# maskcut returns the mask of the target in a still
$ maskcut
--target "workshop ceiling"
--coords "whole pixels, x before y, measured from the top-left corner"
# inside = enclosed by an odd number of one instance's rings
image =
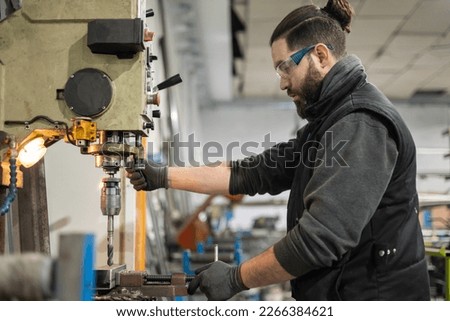
[[[349,0],[356,12],[352,25],[352,31],[348,36],[348,52],[360,57],[367,71],[369,80],[379,87],[392,100],[407,100],[441,102],[449,103],[450,82],[450,0]],[[238,74],[235,78],[236,86],[239,98],[252,98],[274,100],[286,99],[286,93],[280,90],[278,80],[273,70],[269,45],[269,38],[274,28],[283,17],[292,10],[302,5],[313,3],[321,7],[325,6],[326,0],[235,0],[233,6],[236,13],[245,26],[245,32],[237,32],[237,39],[245,58],[235,60],[236,70]]]

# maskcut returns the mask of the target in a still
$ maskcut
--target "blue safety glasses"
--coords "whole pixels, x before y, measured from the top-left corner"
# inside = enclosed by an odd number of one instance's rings
[[[316,46],[317,45],[311,45],[300,50],[291,55],[289,58],[279,64],[278,65],[275,69],[278,76],[284,78],[288,77],[289,75],[296,66],[298,66],[304,56]],[[331,46],[327,45],[327,47],[331,50],[333,50]]]

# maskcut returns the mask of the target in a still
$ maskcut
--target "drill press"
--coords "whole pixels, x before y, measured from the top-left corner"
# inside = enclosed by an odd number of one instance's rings
[[[109,291],[118,285],[129,288],[141,287],[147,290],[156,288],[156,283],[163,285],[150,295],[157,295],[170,288],[182,296],[185,292],[185,278],[166,277],[155,279],[144,273],[125,271],[126,265],[114,264],[114,219],[121,211],[121,189],[118,174],[120,168],[143,169],[145,164],[145,153],[142,144],[143,137],[147,137],[154,125],[153,118],[159,117],[159,110],[153,110],[159,104],[158,91],[181,82],[180,76],[176,75],[158,85],[153,84],[153,62],[157,58],[151,53],[151,33],[145,30],[145,18],[153,15],[152,10],[146,10],[146,0],[96,0],[93,6],[92,1],[72,0],[26,0],[21,7],[7,8],[6,16],[0,17],[0,38],[3,44],[0,56],[0,134],[4,133],[17,138],[19,153],[30,142],[36,140],[46,149],[61,139],[79,148],[82,154],[94,155],[96,167],[102,168],[106,175],[102,180],[100,207],[103,215],[107,217],[107,265],[97,270],[97,288]],[[2,151],[2,161],[7,162],[6,152]],[[179,291],[175,284],[180,284]]]

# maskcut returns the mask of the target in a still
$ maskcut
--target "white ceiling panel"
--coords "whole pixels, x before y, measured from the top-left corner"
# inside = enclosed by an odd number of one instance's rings
[[[428,89],[443,88],[450,92],[450,72],[447,68],[450,64],[450,0],[349,0],[356,12],[347,41],[347,52],[359,56],[369,75],[369,80],[381,88],[392,99],[408,100],[413,93],[420,89]],[[283,101],[290,100],[284,93],[280,91],[278,81],[274,75],[269,44],[269,39],[275,27],[287,13],[300,6],[313,3],[322,8],[328,0],[236,0],[238,11],[247,28],[246,32],[239,35],[239,40],[245,52],[245,59],[237,64],[243,84],[242,97],[272,98],[277,97]],[[201,30],[209,30],[207,26]]]
[[[401,29],[402,32],[419,33],[436,33],[440,34],[446,31],[450,25],[450,0],[432,0],[430,1],[421,1],[419,6]]]
[[[450,88],[450,65],[445,66],[447,67],[441,69],[441,71],[436,73],[432,78],[433,79],[429,79],[423,83],[423,88],[428,89],[446,89]]]
[[[439,40],[438,36],[430,35],[426,35],[418,36],[420,35],[402,34],[397,34],[393,39],[386,48],[385,53],[391,55],[398,56],[416,54],[417,52],[421,52],[427,49]]]
[[[446,59],[450,57],[450,44],[445,43],[447,44],[441,43],[443,44],[438,44],[430,46],[429,50],[429,54],[431,57],[431,59],[437,59],[445,61]]]
[[[382,89],[386,87],[387,86],[389,86],[395,74],[391,73],[372,73],[369,71],[367,71],[368,77],[368,81],[375,85],[379,88]]]
[[[450,63],[450,48],[447,52],[447,55],[443,55],[441,56],[439,55],[443,53],[442,52],[428,51],[423,53],[415,62],[415,66],[421,67],[434,68],[436,68],[433,70],[440,71],[442,67]]]
[[[348,54],[353,54],[359,57],[364,65],[365,65],[370,62],[375,55],[376,51],[379,47],[375,46],[369,47],[359,46],[349,45],[348,44],[347,49]]]
[[[443,47],[445,46],[447,49],[450,48],[450,30],[447,30],[447,33],[440,38],[439,39],[437,42],[437,44]]]
[[[386,41],[390,38],[394,31],[398,28],[401,23],[401,19],[396,17],[383,17],[382,19],[378,19],[371,17],[362,17],[355,20],[352,27],[351,32],[348,36],[348,42],[349,46],[380,46],[384,45]]]
[[[401,75],[391,81],[393,82],[388,85],[382,88],[387,96],[393,99],[401,99],[410,98],[413,93],[418,89],[423,89],[422,86],[425,80],[432,76],[435,72],[435,70],[428,68],[411,68]]]
[[[395,57],[385,54],[374,60],[369,64],[368,63],[366,68],[371,72],[394,73],[401,72],[404,68],[411,64],[412,57],[409,55],[405,56],[398,55],[398,57]]]
[[[363,2],[361,9],[356,13],[360,16],[366,15],[371,16],[404,16],[411,12],[411,11],[417,4],[421,0],[394,0],[396,1],[388,0],[368,0]],[[350,4],[352,1],[350,0]]]
[[[250,1],[249,9],[250,13],[249,17],[251,22],[256,22],[263,21],[267,19],[272,19],[276,16],[278,23],[285,16],[290,12],[300,6],[306,5],[311,3],[311,0],[284,0],[280,1],[268,0],[257,0],[255,1]],[[320,6],[323,5],[324,1],[314,1],[316,5]]]
[[[436,36],[428,35],[423,36],[407,35],[401,34],[394,37],[392,40],[378,57],[367,63],[369,71],[381,71],[398,72],[409,66],[414,65],[418,57],[428,50],[428,49],[436,40]]]

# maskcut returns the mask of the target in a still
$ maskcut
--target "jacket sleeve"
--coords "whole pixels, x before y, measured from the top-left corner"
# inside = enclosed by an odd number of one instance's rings
[[[348,115],[335,124],[321,140],[322,148],[316,153],[321,161],[314,170],[311,180],[307,184],[304,194],[305,209],[301,218],[296,226],[282,239],[274,247],[275,255],[280,264],[291,274],[295,276],[300,276],[314,269],[331,266],[335,262],[341,259],[343,255],[358,244],[363,230],[376,210],[390,181],[396,162],[398,153],[395,141],[390,137],[384,125],[376,119],[369,115],[356,113]]]
[[[292,184],[294,173],[301,156],[299,151],[297,139],[292,139],[287,142],[281,143],[274,146],[257,155],[231,162],[231,174],[230,178],[229,191],[231,195],[242,194],[252,195],[268,193],[272,195],[276,195],[290,188]],[[300,129],[296,136],[300,136],[304,129]]]

